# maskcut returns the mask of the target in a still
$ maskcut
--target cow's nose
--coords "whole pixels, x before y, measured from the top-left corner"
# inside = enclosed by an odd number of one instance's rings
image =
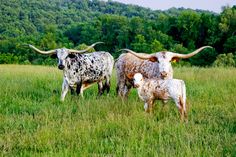
[[[161,71],[161,77],[163,78],[167,77],[168,73],[167,75],[167,72],[163,71],[162,73]]]
[[[63,70],[65,66],[60,64],[59,66],[58,64],[58,68],[61,70]]]

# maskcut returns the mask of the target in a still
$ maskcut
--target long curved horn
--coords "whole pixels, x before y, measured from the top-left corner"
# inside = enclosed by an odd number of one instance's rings
[[[90,49],[94,47],[95,45],[100,44],[105,42],[97,42],[95,43],[83,50],[80,50],[68,49],[70,53],[80,53],[81,54],[86,52]]]
[[[174,57],[186,59],[187,58],[189,58],[195,55],[201,51],[206,48],[214,48],[210,46],[204,46],[200,48],[192,52],[193,53],[185,54],[173,53],[173,57],[172,58]]]
[[[123,51],[121,50],[126,51],[131,54],[132,54],[137,57],[141,59],[149,59],[154,56],[152,55],[154,54],[137,53],[129,49],[122,49],[119,51]]]
[[[28,46],[37,52],[41,54],[48,54],[46,55],[52,54],[56,52],[55,50],[43,51],[38,49],[32,45],[29,44]]]

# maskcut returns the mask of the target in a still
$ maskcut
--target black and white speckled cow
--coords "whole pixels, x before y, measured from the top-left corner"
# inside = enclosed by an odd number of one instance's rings
[[[47,54],[56,55],[58,59],[58,68],[63,71],[64,74],[62,88],[61,101],[63,101],[70,87],[72,90],[76,89],[77,94],[81,94],[83,97],[83,91],[89,87],[94,83],[98,82],[99,95],[103,94],[106,89],[108,94],[110,87],[110,80],[114,63],[113,57],[107,52],[102,51],[84,54],[82,54],[86,52],[97,44],[102,42],[97,42],[87,48],[88,49],[77,51],[79,50],[68,49],[64,48],[46,51],[42,51],[31,45],[29,47],[42,54]],[[103,84],[104,79],[105,83]]]

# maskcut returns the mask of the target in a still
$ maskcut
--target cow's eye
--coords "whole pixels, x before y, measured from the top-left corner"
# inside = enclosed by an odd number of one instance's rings
[[[53,58],[57,58],[57,55],[55,54],[53,54],[49,57]]]

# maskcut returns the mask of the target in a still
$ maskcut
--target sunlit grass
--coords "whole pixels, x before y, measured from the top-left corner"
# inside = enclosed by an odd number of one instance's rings
[[[116,81],[114,75],[112,81],[112,89],[110,94],[97,98],[97,86],[95,85],[84,92],[84,98],[68,95],[63,103],[59,101],[60,96],[62,79],[62,72],[55,67],[8,65],[0,65],[0,152],[2,156],[149,156],[235,156],[236,150],[236,69],[204,68],[176,68],[174,74],[175,78],[179,78],[185,80],[187,86],[188,118],[188,123],[184,124],[180,122],[178,112],[173,102],[169,102],[163,109],[161,102],[156,103],[154,114],[146,114],[143,109],[143,102],[139,100],[135,90],[132,90],[130,97],[126,102],[117,97],[115,91]]]

